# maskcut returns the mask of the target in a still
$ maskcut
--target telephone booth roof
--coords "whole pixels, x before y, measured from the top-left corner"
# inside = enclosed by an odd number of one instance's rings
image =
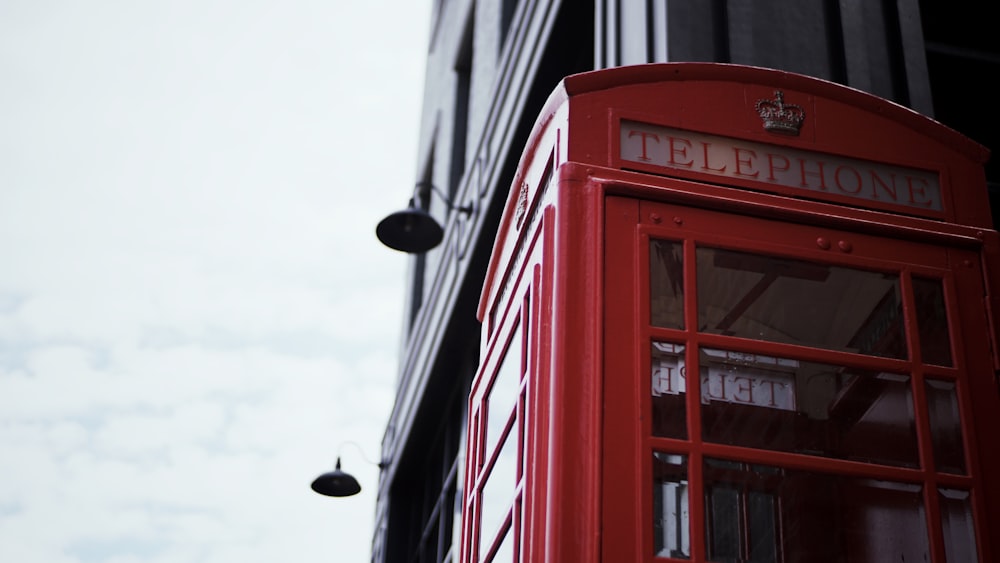
[[[837,206],[868,222],[897,221],[923,230],[959,226],[993,229],[982,166],[990,155],[985,147],[934,120],[898,104],[855,89],[821,79],[778,70],[719,63],[662,63],[612,68],[568,76],[553,91],[536,120],[521,157],[498,230],[478,312],[481,321],[520,236],[520,216],[536,202],[540,177],[539,159],[550,159],[549,174],[558,179],[565,164],[576,163],[588,171],[633,178],[669,177],[734,191],[736,198],[765,193],[791,206],[806,202]],[[643,197],[656,197],[655,190],[646,190]]]

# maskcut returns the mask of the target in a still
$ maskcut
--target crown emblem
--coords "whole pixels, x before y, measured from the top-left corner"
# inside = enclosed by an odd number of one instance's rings
[[[755,108],[763,122],[764,129],[771,132],[789,135],[798,135],[806,114],[801,106],[794,104],[786,104],[783,99],[783,92],[779,90],[774,92],[774,100],[761,99],[756,102]]]

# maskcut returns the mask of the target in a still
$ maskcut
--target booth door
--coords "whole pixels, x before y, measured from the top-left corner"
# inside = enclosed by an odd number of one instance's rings
[[[609,196],[606,210],[604,424],[602,482],[602,553],[604,561],[692,560],[721,562],[842,563],[986,561],[985,492],[975,433],[998,421],[978,250],[914,242],[883,236]]]

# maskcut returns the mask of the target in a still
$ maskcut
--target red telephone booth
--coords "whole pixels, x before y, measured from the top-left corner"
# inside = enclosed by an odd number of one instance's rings
[[[998,236],[992,228],[983,171],[986,150],[942,125],[883,99],[817,79],[764,69],[712,64],[664,64],[606,70],[569,77],[554,92],[534,127],[507,202],[481,299],[482,361],[471,392],[467,464],[463,492],[462,561],[682,562],[991,562],[1000,558],[1000,454],[994,433],[1000,421],[994,287],[1000,271]]]

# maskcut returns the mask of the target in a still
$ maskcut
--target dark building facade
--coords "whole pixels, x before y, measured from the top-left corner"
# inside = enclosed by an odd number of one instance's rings
[[[994,150],[1000,149],[1000,117],[989,85],[991,77],[1000,76],[1000,41],[991,28],[998,22],[995,3],[972,0],[768,0],[749,2],[734,0],[434,0],[428,58],[414,201],[445,226],[444,240],[434,250],[409,256],[407,305],[401,340],[396,400],[384,435],[372,559],[375,563],[458,561],[468,392],[479,362],[481,339],[476,310],[500,218],[522,150],[536,118],[550,92],[564,76],[591,70],[644,63],[693,61],[733,63],[784,70],[840,83],[893,101],[934,118]],[[1000,167],[995,161],[985,168],[992,195],[1000,186]]]

